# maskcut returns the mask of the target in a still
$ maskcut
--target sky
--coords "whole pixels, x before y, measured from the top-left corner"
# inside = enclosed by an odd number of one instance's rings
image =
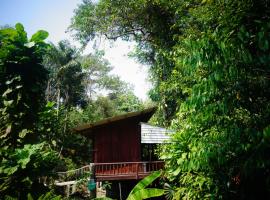
[[[78,42],[74,41],[70,34],[66,31],[70,23],[74,10],[81,1],[82,0],[0,0],[0,25],[14,25],[19,22],[23,24],[29,37],[38,30],[45,30],[49,32],[48,40],[54,43],[67,38],[73,45],[78,45]],[[151,85],[147,78],[147,67],[136,63],[134,59],[128,57],[127,55],[134,47],[134,43],[118,40],[112,44],[108,41],[104,41],[98,46],[100,50],[105,50],[105,58],[109,60],[114,69],[112,73],[119,75],[121,79],[132,84],[134,87],[134,94],[143,100],[147,100],[147,93]],[[88,48],[85,53],[92,51]]]

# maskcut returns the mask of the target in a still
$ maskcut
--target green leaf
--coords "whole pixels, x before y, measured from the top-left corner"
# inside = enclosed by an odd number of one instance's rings
[[[32,36],[30,40],[30,42],[40,42],[44,40],[48,37],[49,33],[48,32],[43,30],[40,30],[33,35]]]
[[[17,200],[17,198],[9,196],[10,195],[6,195],[4,198],[4,200]],[[2,188],[1,187],[1,189],[2,189]]]
[[[52,145],[55,147],[57,144],[55,140],[52,140]]]
[[[2,97],[6,97],[8,94],[12,92],[12,91],[13,90],[8,88],[2,95]]]
[[[263,131],[263,133],[264,139],[269,140],[270,138],[270,126],[266,127]]]
[[[27,34],[24,29],[23,25],[21,23],[17,23],[15,26],[16,29],[19,36],[20,41],[23,43],[27,42],[28,38],[27,40]]]
[[[11,80],[9,80],[4,83],[7,85],[11,84],[14,80],[15,79],[13,79]]]
[[[8,106],[13,105],[11,104],[15,101],[14,100],[10,100],[8,101],[4,100],[4,105],[8,107]]]
[[[18,170],[18,166],[17,165],[15,166],[6,168],[3,170],[5,174],[9,175],[8,176],[13,174]]]
[[[30,156],[27,157],[23,159],[21,159],[17,162],[20,164],[21,164],[21,168],[24,169],[26,168],[26,166],[30,161]]]
[[[43,143],[39,143],[41,144],[29,145],[31,144],[24,145],[23,149],[16,149],[16,151],[15,155],[18,159],[17,164],[18,162],[19,166],[20,164],[22,169],[26,168],[27,164],[30,162],[31,158],[32,155],[38,152],[42,149],[43,145]]]
[[[4,83],[7,85],[10,85],[11,84],[15,81],[20,81],[21,80],[20,76],[17,76],[11,79],[12,80],[8,80]]]
[[[1,135],[0,137],[1,139],[4,138],[11,132],[12,126],[13,125],[9,124],[6,129],[5,134]]]
[[[138,191],[137,191],[131,195],[128,196],[127,200],[137,200],[146,199],[154,197],[162,196],[164,194],[164,190],[163,189],[149,188],[147,189],[142,189]]]
[[[161,171],[156,171],[154,172],[140,181],[141,182],[137,183],[130,193],[130,195],[131,195],[136,192],[142,189],[143,189],[149,185],[161,175]]]
[[[23,129],[19,134],[20,139],[21,138],[23,138],[27,135],[25,134],[32,132],[26,129]]]
[[[9,36],[9,39],[13,40],[16,36],[17,35],[17,31],[13,28],[8,28],[0,30],[0,34],[3,35]]]
[[[166,199],[170,200],[173,199],[174,193],[175,195],[175,190],[172,186],[167,183],[165,183],[164,186],[164,194],[166,198]]]
[[[31,194],[29,193],[28,192],[27,199],[28,200],[34,200]]]
[[[53,108],[55,104],[55,102],[49,102],[51,101],[47,102],[46,107],[47,108]]]
[[[34,182],[28,177],[27,177],[23,179],[22,182],[23,183],[29,185],[30,185]]]
[[[37,200],[61,200],[62,199],[60,195],[59,196],[55,196],[55,194],[51,191],[49,192],[47,192],[47,193],[40,196]]]
[[[22,24],[21,23],[17,23],[15,26],[16,30],[19,32],[24,32],[24,28]]]
[[[178,167],[174,172],[173,170],[173,175],[176,176],[181,172],[181,167]]]

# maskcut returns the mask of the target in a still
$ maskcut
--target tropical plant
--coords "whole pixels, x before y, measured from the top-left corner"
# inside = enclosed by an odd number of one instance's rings
[[[127,198],[127,200],[139,200],[146,199],[154,197],[162,196],[164,194],[164,190],[163,189],[151,188],[145,188],[149,185],[155,180],[161,176],[161,171],[157,171],[155,172],[154,172],[137,183],[130,193]]]
[[[154,182],[154,181],[162,175],[161,171],[156,171],[154,172],[143,179],[136,184],[129,194],[127,198],[127,200],[141,200],[150,198],[154,197],[158,197],[164,195],[164,191],[163,189],[151,188],[145,188]],[[107,197],[104,197],[100,198],[94,198],[97,200],[107,200],[111,199]]]
[[[3,199],[7,195],[22,199],[26,198],[28,192],[34,191],[35,195],[42,193],[45,188],[38,182],[38,178],[42,176],[49,176],[58,161],[57,155],[46,142],[39,142],[39,132],[35,131],[38,115],[45,103],[44,98],[47,76],[47,72],[42,65],[42,57],[46,51],[49,45],[44,42],[48,35],[47,31],[37,31],[29,40],[22,24],[16,24],[15,28],[6,28],[0,30],[0,111],[0,168],[0,198]]]
[[[1,120],[1,131],[3,139],[8,139],[15,148],[18,144],[17,138],[20,136],[18,135],[21,129],[32,129],[37,118],[37,114],[41,109],[44,104],[44,91],[46,86],[47,76],[47,71],[41,64],[43,55],[48,47],[48,45],[43,41],[48,35],[48,33],[44,31],[39,31],[29,39],[27,37],[23,27],[21,24],[16,24],[16,28],[8,28],[0,30],[0,87],[0,108],[4,108],[1,116],[4,120]],[[26,134],[29,140],[30,135]]]

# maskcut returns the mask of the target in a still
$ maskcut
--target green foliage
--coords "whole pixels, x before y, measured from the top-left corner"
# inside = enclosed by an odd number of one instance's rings
[[[112,1],[106,0],[95,3],[89,0],[85,0],[78,8],[72,22],[71,30],[75,31],[75,36],[83,43],[85,43],[92,39],[101,35],[105,35],[109,39],[115,40],[120,37],[127,40],[134,40],[139,44],[135,54],[140,61],[149,65],[150,65],[151,78],[154,82],[155,89],[151,94],[151,98],[156,101],[162,101],[159,106],[165,111],[161,113],[167,121],[174,115],[176,108],[176,97],[179,92],[178,90],[168,90],[168,88],[161,87],[162,81],[168,80],[173,64],[172,60],[168,59],[169,51],[174,43],[173,36],[176,29],[172,29],[173,23],[177,14],[175,12],[177,6],[182,6],[184,3],[177,1],[150,1],[143,0],[139,1],[131,0],[133,1]]]
[[[7,149],[4,153],[4,159],[2,159],[1,164],[0,172],[1,176],[1,192],[4,194],[12,191],[14,192],[10,194],[17,196],[17,195],[21,196],[25,195],[25,191],[32,191],[35,183],[37,185],[37,177],[46,176],[50,170],[54,168],[58,160],[55,152],[51,151],[49,147],[44,144],[46,143],[42,143],[38,144],[33,145],[27,144],[22,148],[18,148],[13,151]],[[20,188],[17,187],[20,185]]]
[[[171,185],[167,183],[165,183],[164,186],[164,195],[167,200],[170,200],[174,198],[175,194],[175,190],[174,186]]]
[[[80,54],[79,50],[74,47],[67,41],[60,41],[57,46],[52,44],[48,53],[45,57],[44,64],[49,71],[49,80],[47,84],[46,95],[47,101],[57,102],[54,104],[51,103],[40,113],[39,118],[38,131],[45,133],[40,136],[41,141],[44,140],[48,141],[54,149],[58,151],[60,155],[73,160],[79,166],[91,162],[91,147],[92,143],[88,141],[85,137],[73,133],[72,129],[79,124],[93,122],[103,118],[110,117],[123,112],[128,112],[140,109],[141,103],[133,93],[127,83],[121,81],[119,77],[110,74],[112,68],[107,60],[103,59],[103,52],[97,52],[83,56]]]
[[[57,46],[52,44],[50,49],[46,55],[43,63],[49,71],[50,75],[48,83],[47,82],[46,97],[47,101],[53,101],[57,103],[58,109],[60,106],[60,104],[68,107],[80,105],[84,105],[85,101],[85,98],[83,81],[85,77],[85,73],[83,73],[82,66],[79,60],[79,51],[66,40],[64,40],[59,42]]]
[[[90,162],[91,149],[92,143],[82,136],[72,133],[72,128],[83,122],[92,122],[105,117],[109,117],[120,113],[138,110],[142,106],[140,100],[134,95],[130,86],[117,77],[109,74],[112,68],[106,60],[102,58],[101,52],[85,56],[81,56],[79,51],[66,41],[61,41],[57,46],[43,42],[48,36],[47,31],[38,31],[29,40],[22,24],[16,24],[15,28],[9,27],[0,29],[0,160],[0,198],[11,197],[26,199],[28,193],[32,194],[35,198],[45,199],[56,198],[48,194],[39,196],[48,190],[39,180],[43,177],[51,178],[55,171],[63,171],[74,168],[76,164],[80,166]],[[106,97],[94,97],[104,92],[108,93]]]
[[[49,46],[43,40],[49,35],[46,31],[40,31],[33,35],[32,39],[28,40],[26,32],[21,24],[16,24],[15,28],[5,28],[0,30],[0,117],[0,136],[1,140],[0,145],[0,199],[4,198],[7,195],[22,199],[26,198],[28,192],[33,191],[36,195],[44,189],[38,181],[38,177],[44,176],[48,176],[58,161],[57,155],[46,142],[40,142],[39,137],[39,132],[36,131],[36,123],[38,120],[38,112],[41,111],[44,104],[44,94],[47,78],[47,72],[41,64],[43,55]]]
[[[14,147],[18,146],[23,141],[32,139],[33,134],[30,134],[33,127],[34,122],[37,118],[37,114],[44,102],[43,98],[44,96],[44,91],[47,78],[47,72],[44,67],[40,64],[42,61],[42,56],[47,48],[47,44],[42,41],[42,37],[37,35],[35,41],[31,47],[28,47],[29,42],[23,27],[21,24],[17,24],[15,29],[13,28],[8,28],[0,30],[1,45],[0,52],[0,81],[1,85],[0,90],[1,98],[0,96],[1,120],[0,124],[1,126],[1,136],[3,144],[10,144]]]
[[[36,126],[36,131],[40,133],[39,137],[39,141],[46,141],[50,146],[53,150],[57,151],[62,160],[57,167],[56,171],[65,171],[80,167],[85,164],[91,162],[91,147],[92,143],[84,137],[78,134],[72,132],[72,128],[80,123],[92,121],[96,116],[92,114],[93,110],[89,111],[89,115],[85,113],[88,107],[84,110],[72,107],[68,110],[61,106],[58,110],[55,106],[56,103],[48,102],[43,111],[39,113],[39,117]]]
[[[49,191],[51,192],[47,192],[47,193],[42,195],[37,198],[37,200],[61,200],[62,198],[60,195],[56,196],[53,191]],[[28,194],[27,196],[27,200],[34,200],[34,199],[31,194]]]
[[[113,68],[106,59],[103,58],[103,53],[98,51],[93,54],[82,56],[78,50],[67,41],[60,41],[57,46],[51,44],[51,48],[48,54],[46,55],[44,64],[50,73],[50,78],[47,85],[46,96],[47,101],[52,101],[57,102],[58,109],[62,105],[66,108],[70,108],[73,106],[85,107],[87,103],[91,103],[97,96],[108,94],[114,98],[120,94],[129,93],[129,98],[132,94],[135,98],[129,85],[121,80],[118,76],[112,75],[110,73]]]
[[[122,94],[119,94],[116,98],[112,99],[114,103],[116,108],[117,108],[118,112],[123,113],[128,112],[132,112],[144,109],[142,103],[137,96],[136,97],[132,91],[128,91]]]
[[[41,30],[39,31],[38,31],[33,35],[32,36],[30,40],[30,42],[36,42],[34,43],[43,42],[43,40],[44,40],[49,36],[48,32]]]
[[[148,199],[150,198],[162,196],[164,194],[164,190],[162,189],[150,188],[146,188],[148,189],[142,189],[136,192],[130,196],[129,195],[128,200],[135,200]]]
[[[270,112],[269,97],[269,66],[270,62],[269,47],[269,0],[227,1],[170,1],[162,0],[118,1],[102,0],[95,3],[85,0],[76,10],[71,27],[75,32],[77,38],[84,43],[98,36],[103,35],[112,40],[119,38],[136,41],[138,45],[135,55],[138,60],[149,65],[154,88],[150,93],[150,97],[159,103],[159,122],[167,125],[171,124],[171,128],[176,130],[171,143],[164,147],[161,157],[165,159],[167,176],[172,185],[176,186],[175,199],[248,199],[269,198],[270,167],[269,156],[270,148],[268,142]]]
[[[42,41],[42,37],[36,36],[36,41],[32,41],[32,45],[29,46],[30,41],[27,39],[27,35],[22,25],[17,23],[16,28],[8,28],[0,30],[0,38],[1,42],[0,47],[0,95],[1,93],[0,102],[0,107],[6,109],[1,109],[2,114],[0,118],[4,119],[0,122],[6,125],[1,125],[1,130],[7,125],[7,130],[5,134],[1,131],[1,136],[2,135],[10,136],[8,140],[16,146],[17,144],[17,136],[13,135],[19,133],[21,128],[27,129],[31,129],[37,117],[37,114],[44,102],[44,92],[47,79],[47,72],[44,67],[40,64],[42,61],[42,57],[48,46],[47,44]],[[12,136],[14,141],[10,141]]]
[[[61,138],[59,134],[60,124],[61,123],[57,123],[58,117],[58,113],[56,109],[55,108],[55,103],[51,102],[47,102],[47,103],[43,108],[38,114],[38,119],[36,123],[35,131],[40,133],[39,136],[39,141],[47,141],[51,146],[51,147],[55,149],[56,145],[56,143],[60,142]]]
[[[269,166],[268,158],[265,153],[269,151],[269,146],[262,135],[269,125],[269,93],[268,89],[269,85],[267,68],[269,60],[261,61],[261,56],[265,58],[270,55],[263,50],[268,47],[262,44],[258,38],[265,34],[264,30],[268,23],[263,21],[259,23],[255,21],[243,23],[246,15],[239,13],[232,24],[225,24],[224,18],[227,18],[230,12],[225,12],[222,18],[214,18],[215,11],[209,18],[220,25],[218,28],[199,33],[197,40],[187,37],[181,39],[174,49],[176,64],[176,76],[185,78],[178,82],[179,87],[186,88],[188,96],[181,104],[172,127],[178,131],[174,136],[171,144],[164,149],[161,157],[167,161],[168,178],[176,184],[180,185],[176,193],[177,198],[206,199],[212,198],[219,199],[240,199],[264,197],[269,194],[266,188],[268,188],[269,174],[266,172]],[[220,3],[210,3],[197,8],[195,12],[200,19],[206,17],[203,9],[221,10]],[[251,12],[252,4],[247,3],[236,6],[244,12]],[[236,9],[226,4],[228,10]],[[257,56],[253,56],[255,51]]]
[[[90,101],[94,99],[97,95],[101,95],[102,91],[104,93],[114,93],[122,90],[126,84],[127,83],[122,82],[118,76],[112,75],[109,73],[111,72],[113,68],[106,59],[103,58],[104,53],[101,51],[97,51],[93,54],[89,54],[80,58],[80,61],[82,65],[84,71],[86,75],[84,80],[84,84],[85,88],[88,98]]]
[[[150,175],[146,177],[137,184],[136,185],[132,190],[127,198],[127,200],[137,200],[144,199],[161,196],[164,194],[164,190],[163,189],[151,188],[145,188],[149,185],[155,180],[162,175],[160,171],[155,171],[157,172],[154,172]]]

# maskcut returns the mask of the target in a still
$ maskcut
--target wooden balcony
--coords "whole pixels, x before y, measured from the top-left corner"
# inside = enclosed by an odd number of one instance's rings
[[[94,163],[94,170],[96,181],[120,180],[132,180],[141,179],[150,174],[151,174],[151,172],[163,169],[164,165],[164,161],[154,161],[152,162],[129,162],[109,163]]]

